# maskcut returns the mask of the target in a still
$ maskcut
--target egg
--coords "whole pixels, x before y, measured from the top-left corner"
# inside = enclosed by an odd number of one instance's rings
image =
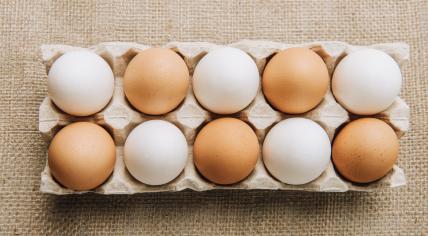
[[[113,171],[116,158],[115,149],[115,145],[113,140],[108,132],[100,126],[89,122],[77,122],[66,126],[57,133],[52,140],[49,146],[48,153],[48,163],[51,175],[61,184],[69,189],[82,191],[86,190],[90,190],[104,183]]]
[[[244,109],[252,102],[256,95],[259,87],[260,81],[258,68],[252,58],[246,53],[236,48],[227,47],[223,47],[211,51],[200,60],[195,69],[193,76],[193,91],[199,103],[207,109],[215,113],[222,114],[230,114],[238,112]]]
[[[307,112],[317,106],[323,99],[327,91],[330,81],[330,77],[326,66],[321,57],[311,50],[306,48],[290,48],[279,52],[274,55],[267,64],[263,72],[262,85],[264,95],[270,104],[275,108],[283,113],[296,114]]]
[[[65,112],[77,116],[87,116],[98,112],[106,106],[112,97],[114,89],[114,76],[110,67],[104,59],[92,52],[85,50],[78,50],[65,53],[54,62],[51,67],[48,74],[48,92],[49,96],[56,106]]]
[[[124,147],[124,161],[127,169],[133,177],[143,183],[150,185],[163,185],[175,179],[183,170],[186,164],[188,153],[188,147],[186,139],[182,132],[174,125],[166,121],[160,120],[150,120],[139,125],[133,129],[127,138]]]
[[[247,177],[254,169],[258,158],[260,149],[258,140],[256,135],[249,125],[242,121],[234,118],[220,118],[210,122],[202,128],[202,130],[198,133],[194,143],[193,154],[194,163],[199,172],[208,180],[217,184],[226,185],[233,184],[241,181]]]
[[[322,127],[313,121],[305,118],[290,118],[277,123],[268,133],[265,138],[263,145],[263,161],[270,174],[282,182],[287,184],[298,185],[307,183],[314,180],[321,175],[330,162],[331,146],[328,136]]]
[[[170,49],[164,48],[150,48],[139,53],[129,62],[124,75],[124,90],[126,97],[133,107],[143,113],[151,115],[159,115],[167,113],[173,110],[182,102],[186,95],[189,87],[189,71],[183,59],[176,53]]]
[[[359,115],[372,115],[384,111],[394,102],[400,91],[402,80],[402,76],[398,65],[391,56],[379,50],[371,49],[364,49],[351,53],[343,58],[336,67],[332,80],[332,90],[336,100],[350,112]]]
[[[397,159],[399,147],[398,139],[392,128],[387,123],[375,118],[363,118],[352,121],[342,129],[334,139],[332,151],[332,159],[336,169],[342,176],[351,181],[358,183],[367,183],[375,181],[386,175],[393,167]]]

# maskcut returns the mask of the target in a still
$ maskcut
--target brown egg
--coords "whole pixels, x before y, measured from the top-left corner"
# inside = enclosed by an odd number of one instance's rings
[[[330,77],[326,66],[321,57],[311,50],[306,48],[290,48],[279,52],[273,56],[266,66],[263,75],[262,81],[263,93],[271,105],[283,113],[296,114],[307,112],[317,106],[322,100],[328,88]]]
[[[194,143],[193,156],[195,165],[201,174],[209,180],[217,184],[227,185],[236,183],[246,178],[254,169],[258,158],[260,149],[258,140],[256,135],[249,125],[242,121],[234,118],[221,118],[210,122],[199,132]]]
[[[332,151],[332,159],[337,170],[340,174],[351,181],[359,183],[368,183],[379,179],[386,175],[393,167],[397,159],[399,146],[398,139],[392,128],[386,123],[380,120],[373,118],[361,118],[351,122],[342,129],[334,140]]]
[[[115,145],[109,133],[100,126],[89,122],[77,122],[69,125],[60,130],[51,141],[48,152],[48,163],[52,176],[60,183],[69,189],[78,190],[90,190],[102,184],[112,173],[115,163]]]
[[[144,113],[152,115],[160,115],[171,111],[178,106],[185,97],[189,86],[189,71],[183,59],[176,53],[170,49],[164,48],[150,48],[136,55],[131,61],[126,69],[124,76],[124,88],[125,94],[128,100],[135,108]]]

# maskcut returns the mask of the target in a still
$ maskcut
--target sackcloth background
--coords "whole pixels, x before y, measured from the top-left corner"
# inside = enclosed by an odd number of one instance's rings
[[[143,1],[139,0],[117,1],[12,1],[2,0],[0,4],[0,204],[0,234],[9,235],[133,235],[137,234],[160,235],[367,235],[428,235],[428,230],[428,93],[428,1],[346,0],[322,1]],[[402,69],[405,80],[401,95],[411,107],[411,130],[401,141],[399,164],[407,174],[408,186],[371,193],[319,193],[272,191],[228,191],[157,193],[126,196],[106,196],[89,194],[73,196],[55,196],[39,193],[40,174],[45,164],[46,145],[38,132],[38,107],[47,93],[45,70],[39,57],[38,47],[44,43],[60,43],[81,46],[87,46],[108,41],[127,41],[159,45],[172,41],[207,41],[217,43],[230,43],[242,39],[257,39],[296,43],[320,40],[337,40],[357,44],[403,41],[411,46],[411,61]]]

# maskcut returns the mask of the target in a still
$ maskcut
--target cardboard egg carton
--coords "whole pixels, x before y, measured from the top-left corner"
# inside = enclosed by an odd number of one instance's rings
[[[116,145],[116,163],[113,173],[106,182],[90,192],[105,194],[131,194],[145,192],[178,191],[186,189],[192,189],[196,191],[202,191],[214,189],[251,189],[294,190],[328,192],[344,192],[349,190],[362,191],[370,191],[383,188],[396,187],[406,184],[405,176],[402,169],[396,166],[381,180],[368,184],[354,184],[339,176],[331,162],[328,167],[316,180],[304,185],[290,185],[282,183],[271,176],[263,165],[261,154],[254,170],[246,179],[239,183],[228,186],[219,186],[208,181],[199,174],[193,163],[192,154],[192,147],[198,131],[209,121],[222,116],[208,111],[199,105],[193,94],[191,86],[185,99],[176,109],[169,113],[159,116],[152,116],[143,114],[135,109],[127,102],[123,89],[123,76],[128,63],[139,52],[151,46],[134,43],[112,42],[98,44],[87,49],[98,54],[108,62],[112,69],[115,76],[115,88],[113,97],[109,104],[99,113],[86,117],[75,117],[60,111],[47,96],[40,105],[39,116],[39,129],[43,136],[48,142],[54,137],[55,133],[67,124],[78,121],[89,121],[99,124],[108,130],[112,136]],[[175,179],[167,184],[159,186],[151,186],[143,184],[132,177],[126,169],[123,159],[123,145],[130,131],[139,124],[150,119],[161,119],[174,123],[185,134],[189,147],[188,161],[182,173]],[[329,88],[322,102],[314,109],[306,113],[298,115],[290,115],[279,112],[272,108],[266,101],[260,88],[256,98],[247,108],[240,112],[229,116],[239,118],[252,126],[262,145],[265,136],[269,129],[281,120],[291,117],[303,117],[311,119],[322,126],[332,141],[338,129],[348,122],[359,117],[350,114],[336,102]],[[267,62],[277,51],[291,47],[306,47],[311,49],[323,58],[331,76],[337,63],[350,52],[364,48],[374,48],[384,51],[393,57],[400,65],[409,59],[409,46],[402,43],[380,44],[364,47],[351,45],[341,42],[317,42],[301,44],[290,44],[262,41],[249,41],[245,40],[227,45],[241,49],[249,54],[255,61],[261,75]],[[221,46],[209,43],[199,42],[171,42],[163,47],[170,48],[180,54],[186,63],[192,76],[194,69],[198,62],[207,52]],[[409,108],[402,99],[398,98],[385,112],[372,116],[382,119],[392,126],[400,138],[409,128]],[[61,45],[43,45],[41,48],[43,61],[48,72],[53,62],[67,51],[80,50],[84,48]],[[84,193],[64,188],[54,180],[50,173],[47,163],[45,168],[41,175],[41,192],[56,194],[69,194]]]

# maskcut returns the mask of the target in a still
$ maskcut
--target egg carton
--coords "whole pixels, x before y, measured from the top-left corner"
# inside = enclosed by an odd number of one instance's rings
[[[185,99],[175,110],[164,115],[156,116],[143,114],[132,107],[126,99],[123,89],[123,76],[128,63],[139,52],[152,46],[142,44],[118,42],[108,42],[85,48],[96,53],[106,60],[111,67],[115,76],[115,86],[113,98],[105,108],[96,114],[86,117],[77,117],[66,114],[57,108],[47,96],[43,101],[39,110],[39,130],[48,143],[60,129],[70,123],[80,121],[87,121],[96,123],[104,127],[113,137],[116,147],[116,160],[114,171],[107,181],[95,189],[90,191],[101,194],[130,194],[146,192],[177,191],[188,189],[203,191],[215,189],[250,189],[293,190],[325,192],[366,191],[405,185],[406,181],[403,170],[396,165],[386,176],[375,182],[368,184],[357,184],[347,181],[338,174],[331,161],[328,167],[318,178],[311,182],[303,185],[290,185],[282,183],[271,176],[264,166],[260,152],[258,161],[254,170],[246,179],[234,185],[222,186],[211,183],[199,174],[193,163],[192,150],[195,137],[200,129],[208,122],[216,118],[225,116],[212,113],[203,108],[194,97],[191,86]],[[152,119],[162,119],[173,123],[185,134],[189,147],[189,152],[187,164],[181,174],[171,182],[160,186],[149,186],[138,181],[131,176],[124,165],[123,156],[123,145],[128,135],[134,127],[143,122]],[[339,128],[350,121],[359,117],[350,114],[336,102],[329,88],[322,102],[314,109],[306,113],[298,115],[290,115],[279,112],[267,103],[260,87],[258,93],[253,102],[241,112],[226,116],[238,118],[250,124],[257,135],[261,145],[267,132],[273,126],[280,121],[292,117],[303,117],[313,120],[323,127],[332,141]],[[261,75],[266,64],[273,55],[280,50],[292,47],[308,47],[322,57],[331,76],[335,67],[342,58],[352,51],[368,48],[373,48],[381,50],[392,56],[396,62],[400,65],[409,59],[409,45],[402,43],[379,44],[368,46],[355,46],[342,42],[318,42],[299,44],[288,44],[275,42],[243,40],[226,46],[238,48],[246,52],[254,59]],[[162,46],[172,49],[181,55],[188,67],[191,77],[198,62],[207,52],[222,46],[204,42],[172,42]],[[409,129],[409,108],[401,98],[397,98],[387,110],[374,116],[387,122],[395,131],[399,138]],[[47,163],[41,175],[41,192],[60,195],[81,193],[89,191],[76,191],[65,188],[56,182],[50,173]],[[53,62],[65,52],[84,49],[84,48],[62,45],[41,45],[42,59],[48,72]]]

